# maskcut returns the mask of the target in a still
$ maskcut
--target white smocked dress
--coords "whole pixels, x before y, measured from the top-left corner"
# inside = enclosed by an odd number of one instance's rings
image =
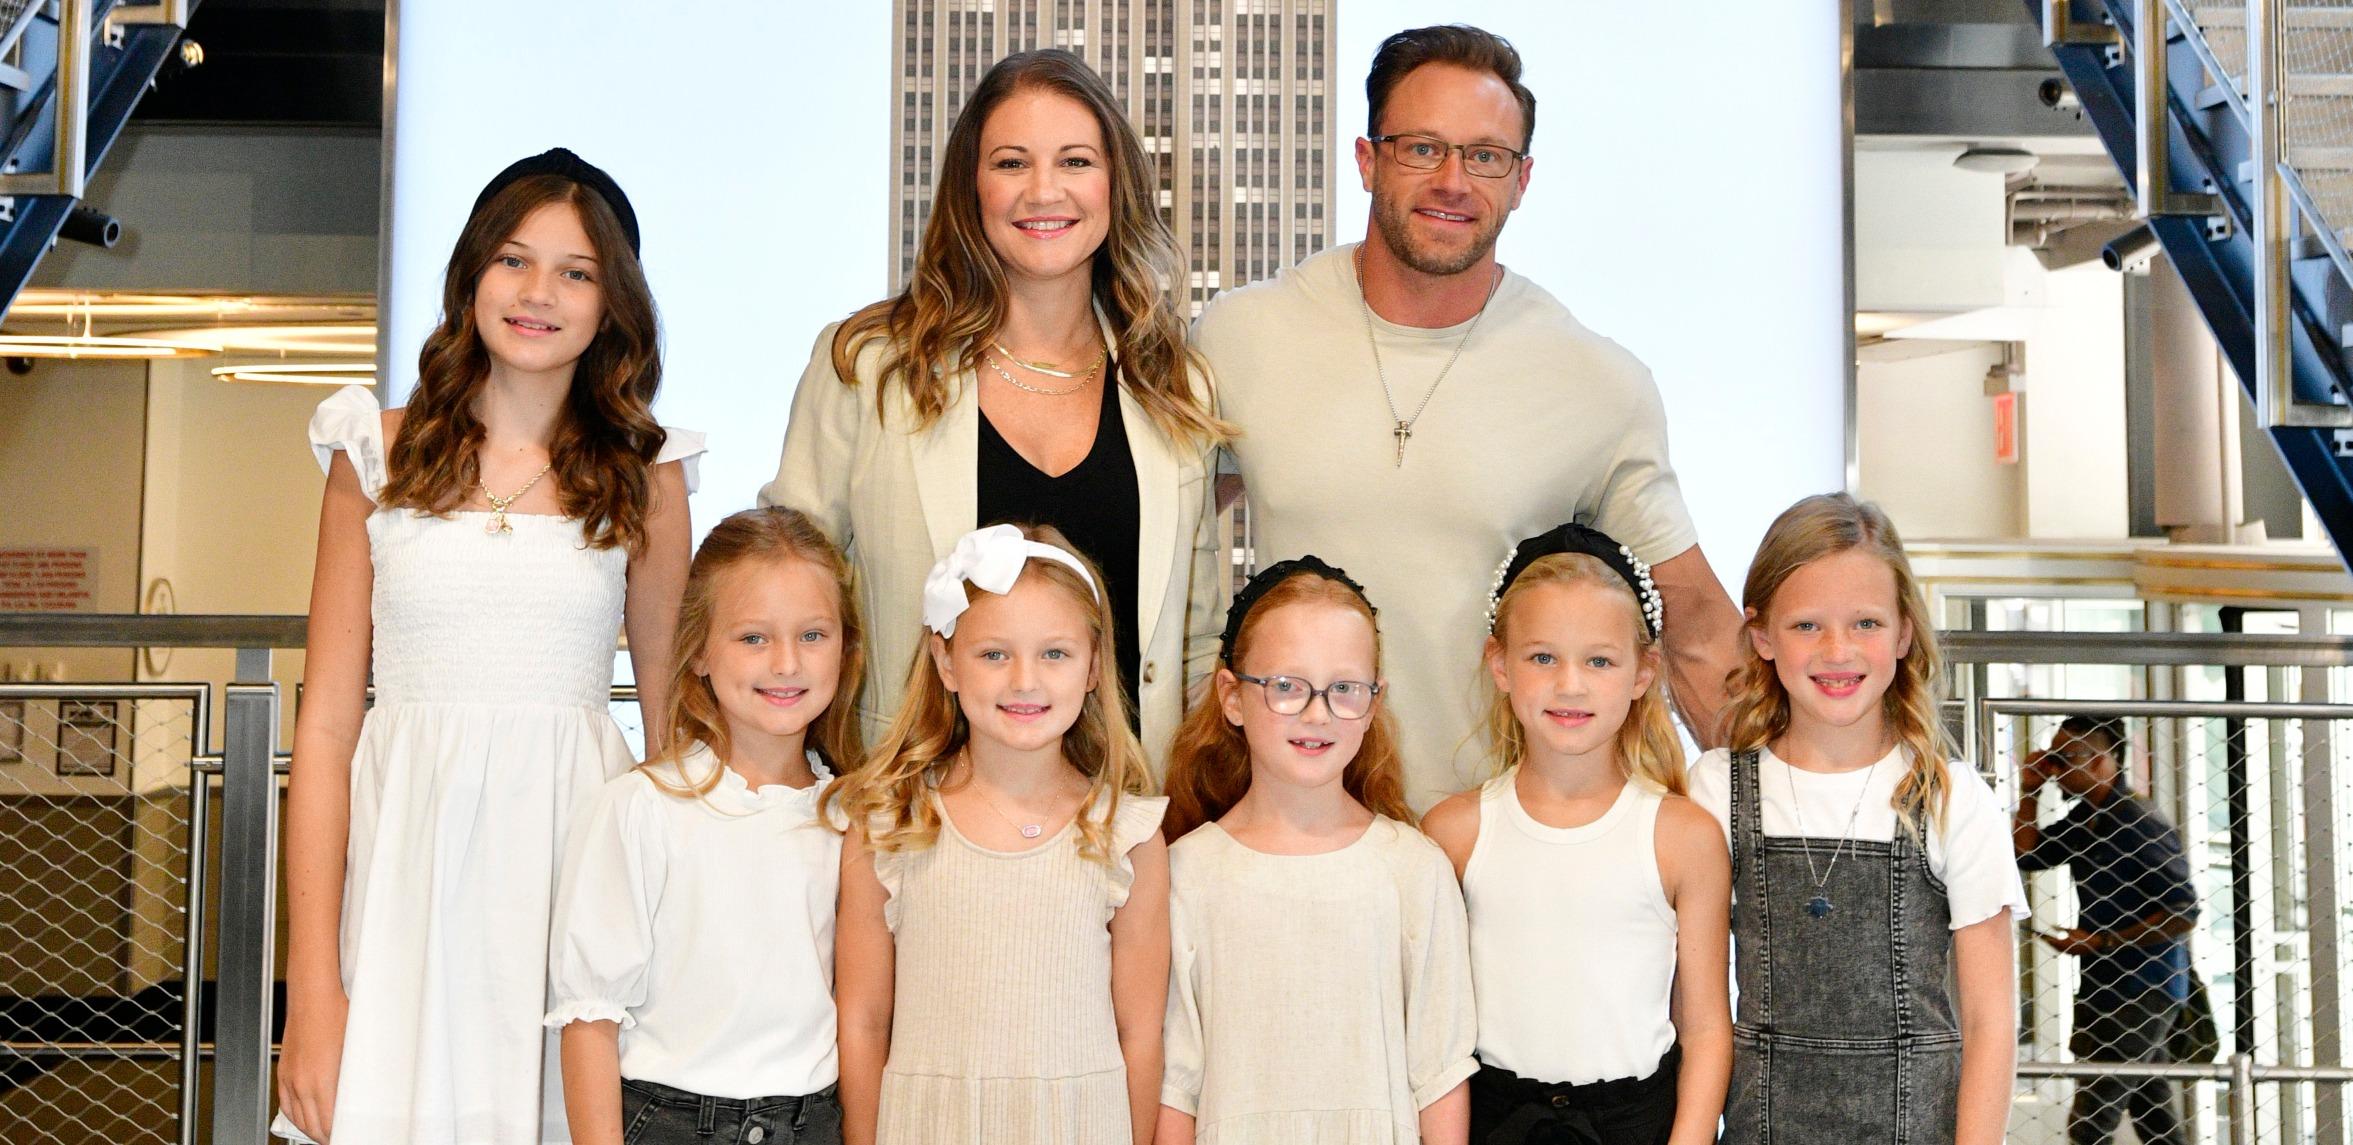
[[[547,1006],[548,926],[567,825],[633,758],[607,707],[625,595],[627,552],[587,546],[580,522],[551,515],[509,514],[512,533],[489,535],[485,511],[436,516],[379,507],[366,521],[372,566],[372,671],[376,694],[351,761],[349,839],[340,937],[341,977],[350,1001],[334,1113],[335,1145],[426,1145],[568,1141],[553,1034],[541,1026]],[[343,450],[372,500],[387,480],[387,450],[378,403],[366,388],[348,386],[320,405],[308,431],[323,468]],[[657,462],[683,460],[691,489],[703,435],[669,428]],[[282,1116],[272,1132],[303,1140]]]

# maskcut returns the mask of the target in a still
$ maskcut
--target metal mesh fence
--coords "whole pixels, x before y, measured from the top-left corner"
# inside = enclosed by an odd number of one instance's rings
[[[2348,1098],[2342,1083],[2269,1081],[2253,1086],[2248,1125],[2234,1137],[2225,1084],[2133,1075],[2135,1065],[2214,1064],[2244,1053],[2260,1069],[2344,1065],[2344,940],[2352,926],[2344,845],[2353,803],[2353,708],[2304,719],[2133,715],[2110,724],[2124,741],[2122,782],[2103,795],[2090,781],[2105,734],[2062,734],[2059,714],[2005,712],[1996,700],[1979,757],[2008,803],[2036,789],[2039,829],[2025,860],[2032,917],[2019,945],[2022,1073],[2012,1141],[2029,1142],[2077,1139],[2106,1141],[2121,1123],[2141,1142],[2348,1143]],[[2293,696],[2295,672],[2256,670],[2239,701]],[[2101,1062],[2106,1077],[2038,1078],[2036,1065]],[[2081,713],[2101,717],[2106,702],[2086,701]]]
[[[187,980],[185,970],[190,831],[189,763],[206,729],[203,692],[182,687],[110,688],[76,696],[58,685],[0,686],[0,853],[7,856],[8,875],[0,881],[0,1140],[13,1143],[176,1142],[180,1137]]]

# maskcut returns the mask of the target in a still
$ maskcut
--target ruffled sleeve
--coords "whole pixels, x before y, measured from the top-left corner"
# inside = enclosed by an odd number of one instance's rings
[[[673,461],[681,462],[686,489],[691,494],[699,487],[699,461],[707,451],[707,436],[704,432],[664,425],[665,441],[653,463],[657,465]]]
[[[383,430],[381,408],[373,392],[365,386],[345,386],[320,404],[308,426],[308,438],[323,472],[330,468],[335,451],[346,452],[359,478],[363,493],[374,502],[388,477],[387,450]]]
[[[1125,905],[1134,879],[1132,850],[1158,832],[1168,804],[1168,798],[1128,794],[1120,798],[1117,811],[1111,823],[1111,851],[1113,856],[1109,904],[1113,911]]]
[[[916,856],[905,849],[886,851],[873,846],[870,841],[889,827],[888,817],[878,814],[869,820],[865,836],[869,842],[866,849],[876,877],[886,893],[883,910],[887,929],[895,936],[900,924],[902,891],[908,863]]]
[[[631,771],[601,790],[587,819],[572,830],[551,927],[549,979],[550,1006],[543,1024],[556,1029],[572,1022],[610,1020],[627,1030],[636,1024],[631,1011],[645,1001],[647,974],[653,957],[653,924],[666,874],[667,855],[656,809],[649,802],[660,797],[644,775]]]

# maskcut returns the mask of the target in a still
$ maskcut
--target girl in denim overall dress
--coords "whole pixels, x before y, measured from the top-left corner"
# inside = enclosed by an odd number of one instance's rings
[[[1836,493],[1802,500],[1775,521],[1762,542],[1744,587],[1748,649],[1727,715],[1727,750],[1710,751],[1691,770],[1692,797],[1725,824],[1732,862],[1737,999],[1734,1066],[1723,1141],[1740,1145],[1811,1142],[1994,1145],[2003,1139],[2015,1067],[2014,918],[2026,909],[2002,807],[1975,771],[1950,764],[1935,705],[1938,656],[1925,604],[1893,527],[1875,506]]]

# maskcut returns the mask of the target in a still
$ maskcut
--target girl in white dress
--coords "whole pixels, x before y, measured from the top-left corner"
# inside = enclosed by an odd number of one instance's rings
[[[1469,919],[1481,1067],[1470,1083],[1473,1145],[1530,1145],[1563,1140],[1615,1145],[1699,1145],[1714,1141],[1732,1058],[1728,989],[1730,863],[1715,820],[1685,797],[1683,757],[1659,679],[1663,602],[1646,565],[1612,537],[1568,523],[1517,545],[1497,573],[1484,652],[1489,695],[1486,733],[1500,772],[1484,785],[1439,802],[1423,821],[1462,879]]]
[[[651,742],[660,743],[673,626],[688,556],[687,494],[702,435],[658,426],[649,410],[660,379],[655,314],[636,251],[638,229],[626,199],[606,174],[560,149],[516,163],[486,186],[461,234],[447,273],[442,324],[426,341],[407,409],[380,412],[369,390],[349,387],[322,404],[309,433],[327,476],[287,813],[288,1021],[278,1073],[279,1136],[347,1145],[567,1141],[546,1013],[547,923],[567,825],[604,784],[634,761],[607,708],[616,639],[625,621]]]
[[[1172,961],[1158,1140],[1164,1143],[1376,1145],[1417,1142],[1463,1145],[1475,1031],[1463,901],[1444,853],[1412,827],[1393,727],[1378,703],[1383,686],[1375,613],[1354,580],[1309,555],[1264,569],[1235,598],[1223,633],[1213,698],[1190,713],[1175,739],[1168,782],[1171,832],[1189,831],[1170,847]]]
[[[790,509],[734,513],[706,536],[690,570],[677,634],[668,750],[607,786],[574,834],[559,891],[552,937],[550,1027],[561,1031],[566,1103],[574,1140],[585,1145],[690,1145],[707,1136],[784,1145],[831,1145],[839,1140],[832,964],[840,840],[815,814],[821,781],[858,765],[862,752],[852,703],[862,674],[863,637],[843,557],[808,518]]]
[[[1051,529],[995,525],[966,534],[931,571],[924,588],[923,622],[929,633],[910,668],[904,703],[866,766],[827,789],[826,801],[851,828],[843,849],[836,959],[845,1140],[853,1145],[995,1145],[1008,1142],[1113,1145],[1148,1141],[1161,1073],[1161,1028],[1168,964],[1166,851],[1157,828],[1167,801],[1143,795],[1149,774],[1121,698],[1112,621],[1096,571]]]

